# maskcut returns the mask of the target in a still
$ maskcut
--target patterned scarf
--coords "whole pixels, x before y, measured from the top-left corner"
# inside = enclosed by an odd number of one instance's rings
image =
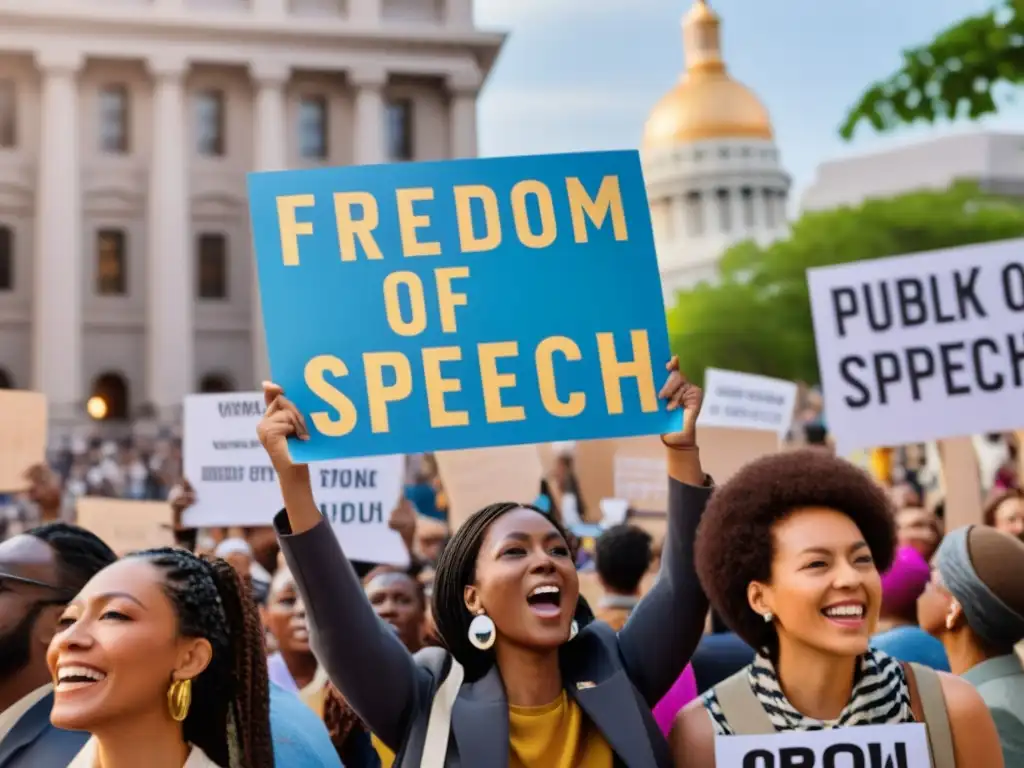
[[[835,720],[819,720],[800,713],[786,698],[780,687],[774,665],[767,657],[758,654],[749,669],[749,680],[752,689],[777,731],[805,730],[810,731],[842,727],[910,723],[915,722],[905,672],[900,662],[879,651],[869,650],[862,656],[849,703]],[[705,705],[709,711],[719,734],[731,735],[732,731],[725,719],[712,689],[704,698]]]

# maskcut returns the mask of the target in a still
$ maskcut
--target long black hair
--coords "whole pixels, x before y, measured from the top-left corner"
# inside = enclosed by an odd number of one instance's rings
[[[185,740],[199,747],[216,764],[230,768],[273,768],[274,762],[269,720],[269,684],[263,636],[257,608],[248,585],[227,562],[218,558],[201,558],[185,550],[162,548],[133,553],[128,556],[143,558],[165,572],[164,588],[176,611],[179,631],[183,636],[204,638],[210,642],[213,652],[209,666],[193,680],[192,705],[183,725]]]
[[[533,505],[510,502],[499,502],[488,506],[474,513],[456,530],[440,556],[435,571],[432,601],[432,614],[438,636],[444,646],[464,668],[466,679],[472,681],[483,677],[494,662],[491,651],[480,651],[469,642],[469,625],[474,617],[465,605],[464,588],[474,582],[477,558],[488,529],[495,520],[516,509],[529,509],[547,518],[572,550],[572,539],[561,523]],[[593,620],[593,614],[581,595],[576,605],[575,618],[581,629]]]

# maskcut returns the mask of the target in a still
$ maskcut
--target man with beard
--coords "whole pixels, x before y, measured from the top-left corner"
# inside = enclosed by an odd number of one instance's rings
[[[49,718],[53,702],[52,684],[45,657],[49,643],[58,628],[58,621],[66,605],[96,573],[117,559],[116,555],[102,540],[83,528],[62,523],[50,523],[30,530],[0,543],[0,768],[37,768],[67,765],[86,742],[90,734],[60,730],[52,726]]]

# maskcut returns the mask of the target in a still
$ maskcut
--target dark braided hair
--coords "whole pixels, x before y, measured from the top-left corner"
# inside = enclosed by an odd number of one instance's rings
[[[105,542],[89,530],[78,526],[60,522],[54,522],[30,529],[25,533],[47,544],[55,552],[60,586],[74,593],[79,592],[91,578],[101,570],[117,560],[117,556]]]
[[[493,663],[493,653],[476,649],[468,640],[469,625],[474,617],[465,605],[464,588],[475,580],[476,562],[485,536],[492,523],[509,512],[519,509],[529,509],[549,520],[572,550],[572,539],[561,524],[533,505],[510,502],[500,502],[485,507],[472,515],[455,531],[440,557],[436,567],[432,600],[432,612],[437,634],[443,645],[464,668],[466,680],[471,682],[483,676]],[[577,602],[575,617],[581,629],[594,618],[582,595]]]
[[[213,652],[209,666],[193,680],[192,706],[184,722],[184,738],[204,751],[213,762],[229,768],[273,768],[274,762],[269,720],[269,686],[262,628],[248,585],[227,562],[218,558],[201,558],[185,550],[162,548],[133,553],[129,556],[143,558],[165,572],[165,591],[175,607],[182,636],[203,638],[210,642]]]

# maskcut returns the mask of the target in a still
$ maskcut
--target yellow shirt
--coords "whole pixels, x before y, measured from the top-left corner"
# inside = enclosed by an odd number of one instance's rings
[[[563,690],[559,698],[550,704],[539,707],[509,707],[510,749],[509,768],[612,768],[614,754],[605,739],[587,719],[577,703]]]
[[[372,744],[379,757],[382,768],[392,768],[395,758],[395,754],[385,745],[378,739],[376,735],[371,734],[371,738]]]

